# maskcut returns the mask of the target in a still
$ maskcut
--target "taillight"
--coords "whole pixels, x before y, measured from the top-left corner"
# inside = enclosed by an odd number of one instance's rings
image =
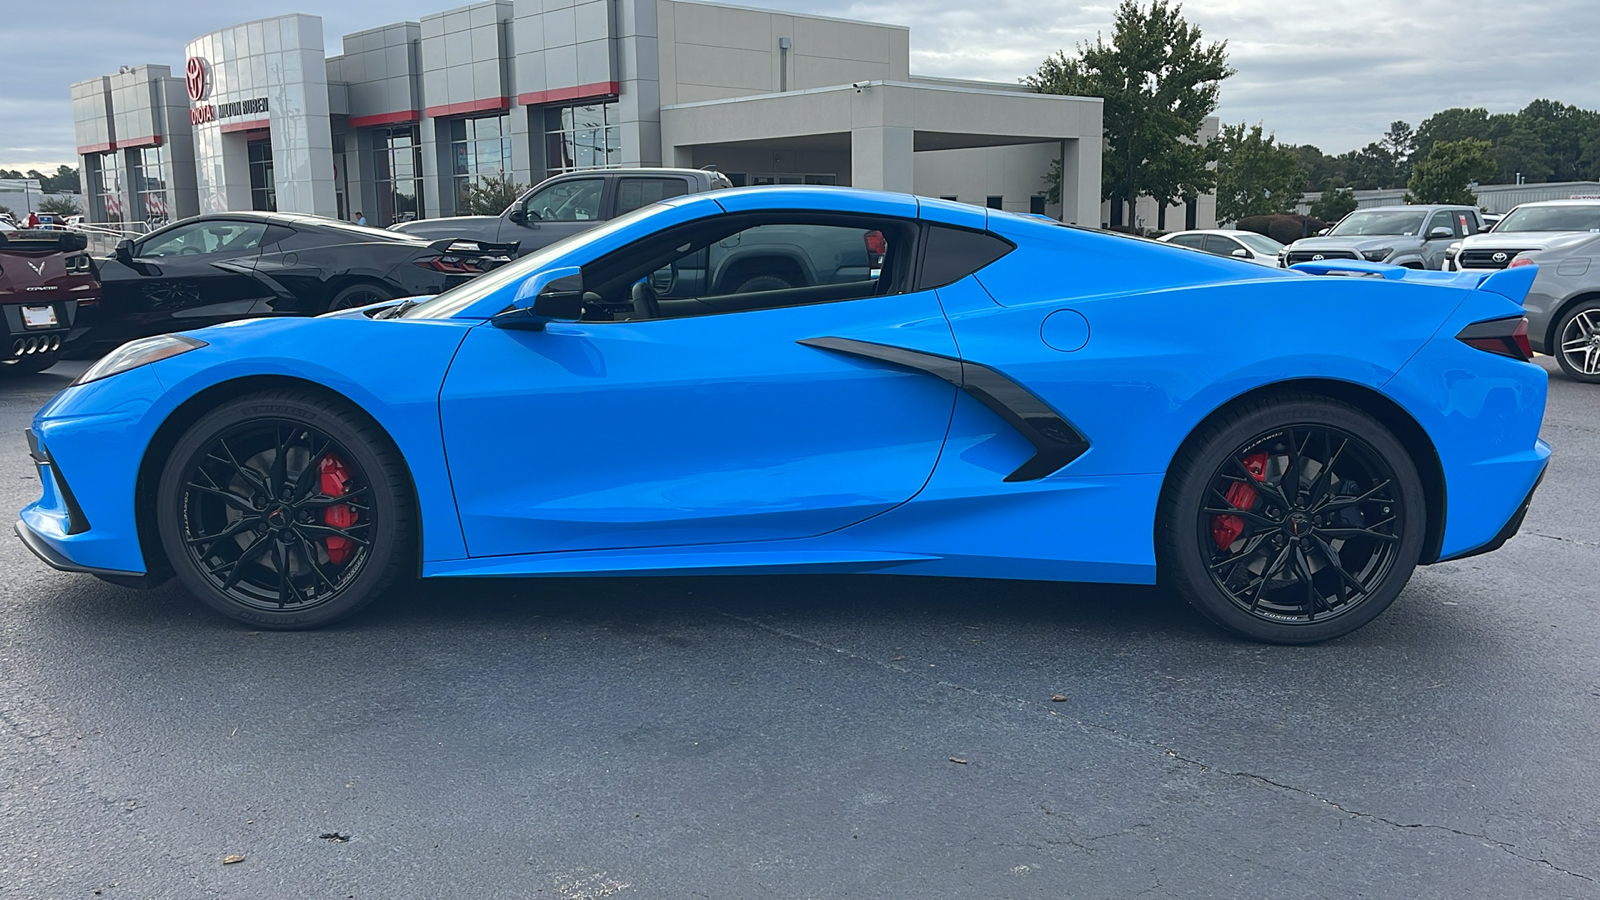
[[[887,244],[884,236],[881,231],[867,231],[864,235],[865,246],[868,253],[875,255],[882,255],[886,253],[887,249]]]
[[[1531,361],[1533,354],[1527,332],[1527,317],[1511,317],[1473,323],[1458,333],[1457,339],[1477,349],[1523,361]]]
[[[449,256],[441,256],[428,259],[417,260],[413,263],[419,267],[452,274],[477,274],[477,270],[468,265],[466,261],[459,257]]]

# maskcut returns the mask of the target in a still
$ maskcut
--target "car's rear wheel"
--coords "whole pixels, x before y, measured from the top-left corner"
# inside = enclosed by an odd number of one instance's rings
[[[266,628],[294,629],[320,626],[352,614],[372,600],[399,575],[407,560],[413,516],[407,477],[398,452],[371,421],[335,399],[287,389],[239,397],[206,414],[185,433],[169,455],[158,487],[157,525],[165,553],[183,583],[212,608],[239,621]]]
[[[1600,301],[1590,300],[1578,304],[1563,315],[1556,329],[1557,337],[1555,355],[1559,366],[1568,377],[1581,382],[1600,383]]]
[[[330,312],[356,308],[393,299],[393,293],[381,286],[366,281],[346,286],[336,293],[330,301],[326,311]]]
[[[1174,465],[1161,505],[1156,529],[1161,577],[1211,620],[1249,638],[1276,643],[1312,643],[1346,635],[1371,621],[1392,603],[1408,580],[1420,556],[1427,517],[1421,481],[1406,449],[1382,424],[1356,408],[1328,398],[1298,394],[1248,402],[1203,427]]]

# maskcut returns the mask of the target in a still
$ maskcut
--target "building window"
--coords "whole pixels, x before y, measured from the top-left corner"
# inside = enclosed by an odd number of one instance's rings
[[[453,184],[456,210],[466,209],[467,192],[473,184],[486,177],[494,176],[507,177],[512,171],[510,125],[508,116],[501,115],[481,118],[449,120],[450,147],[453,164]]]
[[[120,223],[125,219],[121,192],[122,184],[122,162],[118,150],[86,157],[90,172],[90,184],[92,208],[91,212],[94,220],[107,223]]]
[[[248,165],[251,189],[252,209],[259,211],[276,211],[275,183],[271,144],[270,140],[256,140],[248,142]]]
[[[615,102],[609,103],[545,109],[545,119],[547,175],[571,171],[621,166],[619,107]]]
[[[773,185],[837,185],[837,175],[830,173],[728,173],[728,178],[735,187]]]
[[[988,208],[995,209],[1003,209],[1003,195],[988,195],[986,204]]]
[[[1030,212],[1034,214],[1041,215],[1046,214],[1046,196],[1042,194],[1035,194],[1030,197]]]
[[[165,162],[165,155],[161,146],[149,146],[132,150],[132,183],[135,194],[135,212],[152,225],[164,224],[170,219],[171,213],[168,195],[169,177]]]
[[[377,208],[368,218],[369,224],[384,227],[394,223],[412,221],[424,217],[421,200],[422,154],[417,124],[373,129],[373,169]]]

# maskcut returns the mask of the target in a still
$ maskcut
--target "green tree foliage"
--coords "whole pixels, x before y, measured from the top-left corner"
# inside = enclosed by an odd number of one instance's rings
[[[1347,189],[1329,187],[1324,190],[1319,198],[1310,205],[1310,215],[1325,221],[1336,222],[1357,208],[1358,203],[1351,192]]]
[[[1288,244],[1305,237],[1313,236],[1327,224],[1317,217],[1294,215],[1247,216],[1234,225],[1240,230],[1253,232],[1273,238],[1281,243]]]
[[[1490,154],[1491,143],[1474,138],[1434,143],[1427,157],[1414,164],[1405,200],[1409,203],[1447,203],[1476,204],[1476,199],[1469,187],[1470,182],[1482,180],[1494,171],[1495,164]]]
[[[33,179],[38,181],[42,192],[51,193],[79,193],[80,187],[77,169],[66,165],[59,165],[54,175],[47,175],[35,170],[29,170],[25,173],[18,170],[0,169],[0,179]]]
[[[1264,133],[1261,123],[1248,127],[1242,124],[1224,126],[1213,144],[1216,150],[1217,216],[1219,222],[1236,222],[1247,217],[1289,213],[1299,200],[1304,178],[1298,155],[1292,150],[1277,144],[1274,135]]]
[[[500,215],[527,190],[527,186],[516,183],[513,179],[505,175],[488,175],[480,178],[470,184],[465,199],[464,207],[456,211],[461,215]]]
[[[78,215],[83,212],[76,200],[70,197],[58,197],[49,198],[38,204],[37,211],[43,213],[50,213],[64,215]]]
[[[1102,197],[1113,201],[1112,224],[1123,222],[1123,209],[1141,196],[1155,197],[1162,207],[1178,199],[1206,192],[1212,184],[1205,153],[1192,148],[1203,119],[1216,110],[1220,82],[1235,72],[1227,65],[1226,42],[1203,43],[1201,31],[1183,18],[1181,3],[1159,0],[1122,0],[1114,18],[1110,42],[1098,35],[1092,44],[1080,44],[1072,56],[1061,50],[1044,61],[1037,72],[1023,80],[1041,92],[1103,98],[1103,128],[1108,147],[1103,157]],[[1059,203],[1059,167],[1055,167],[1048,195]]]

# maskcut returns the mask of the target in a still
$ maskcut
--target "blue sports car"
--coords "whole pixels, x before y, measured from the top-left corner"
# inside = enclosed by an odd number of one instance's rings
[[[1520,303],[1535,267],[1453,275],[1338,260],[1281,271],[1191,250],[948,202],[850,189],[767,187],[674,198],[613,220],[430,299],[388,302],[313,318],[244,321],[128,343],[98,362],[38,414],[29,435],[44,495],[22,511],[17,533],[47,564],[125,584],[153,584],[174,575],[215,610],[261,628],[310,628],[356,612],[398,577],[864,572],[1169,585],[1215,622],[1257,640],[1303,644],[1348,634],[1392,603],[1416,566],[1497,549],[1519,526],[1550,453],[1539,438],[1547,375],[1531,362]]]

